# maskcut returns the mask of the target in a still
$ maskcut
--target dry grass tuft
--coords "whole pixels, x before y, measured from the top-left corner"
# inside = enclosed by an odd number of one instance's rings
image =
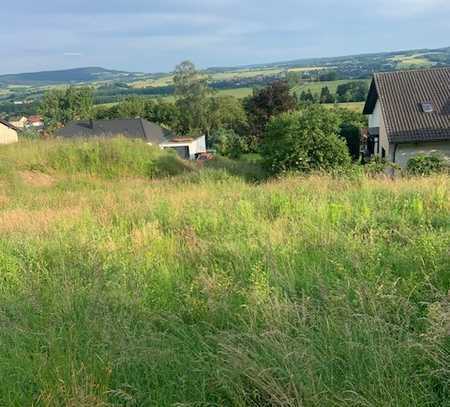
[[[37,234],[46,233],[64,223],[73,223],[82,213],[82,209],[78,207],[73,208],[33,210],[17,209],[6,210],[0,213],[0,233],[4,233],[6,234],[31,232]]]

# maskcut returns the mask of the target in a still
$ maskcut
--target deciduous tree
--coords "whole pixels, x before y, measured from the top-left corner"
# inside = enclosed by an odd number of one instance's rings
[[[57,89],[46,92],[39,108],[39,112],[43,117],[46,126],[50,131],[73,120],[86,120],[93,117],[93,92],[92,88],[84,87],[79,88],[69,87],[63,90]]]
[[[251,133],[255,138],[256,142],[259,143],[266,129],[267,124],[272,117],[278,114],[294,110],[297,106],[296,98],[291,94],[289,86],[286,81],[277,81],[262,89],[254,91],[254,94],[245,101],[245,107],[247,114]]]
[[[314,170],[328,170],[349,164],[350,158],[346,144],[339,136],[340,119],[337,114],[319,105],[308,105],[297,111],[282,114],[273,118],[270,122],[263,140],[262,151],[263,157],[268,168],[271,172],[276,173],[287,171],[295,171],[308,172]]]
[[[177,98],[176,105],[179,111],[179,115],[180,119],[178,128],[181,132],[186,134],[191,133],[203,133],[207,127],[208,101],[207,99],[211,92],[208,86],[207,77],[198,72],[193,63],[189,61],[184,61],[176,67],[174,75],[175,94]]]

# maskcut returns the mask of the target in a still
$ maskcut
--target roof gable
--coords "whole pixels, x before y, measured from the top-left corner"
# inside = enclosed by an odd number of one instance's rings
[[[376,106],[376,103],[378,99],[378,93],[376,85],[375,80],[373,79],[370,86],[368,96],[366,100],[364,108],[363,113],[364,114],[368,115],[373,113]]]
[[[18,129],[13,125],[7,121],[6,121],[2,119],[0,119],[0,124],[5,126],[15,131],[18,131]]]
[[[425,141],[450,140],[450,68],[440,68],[436,69],[403,71],[375,74],[364,110],[364,114],[372,114],[378,98],[380,101],[389,142],[395,143]],[[424,112],[423,103],[430,103],[433,107],[432,112]]]

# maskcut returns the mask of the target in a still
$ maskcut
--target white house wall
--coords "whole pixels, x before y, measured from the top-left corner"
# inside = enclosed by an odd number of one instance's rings
[[[439,142],[415,143],[401,144],[397,145],[397,149],[395,155],[395,162],[403,168],[407,167],[408,160],[419,154],[432,155],[438,155],[446,160],[450,163],[450,141],[443,141]]]
[[[168,148],[183,147],[189,147],[189,157],[192,161],[196,158],[196,154],[206,152],[206,140],[205,136],[202,136],[188,143],[179,142],[175,142],[163,143],[159,146],[164,149]]]
[[[373,113],[370,115],[369,116],[369,128],[373,128],[380,127],[381,119],[381,105],[379,101],[379,99],[376,103]]]
[[[0,144],[8,144],[17,143],[18,141],[18,136],[16,131],[6,126],[2,125],[0,125]]]

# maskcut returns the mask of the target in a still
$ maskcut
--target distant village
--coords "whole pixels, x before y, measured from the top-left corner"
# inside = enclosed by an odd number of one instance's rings
[[[44,120],[42,116],[38,115],[34,115],[27,117],[23,116],[19,118],[14,118],[10,120],[10,124],[16,128],[21,130],[28,129],[32,129],[38,131],[42,131],[44,127]]]

